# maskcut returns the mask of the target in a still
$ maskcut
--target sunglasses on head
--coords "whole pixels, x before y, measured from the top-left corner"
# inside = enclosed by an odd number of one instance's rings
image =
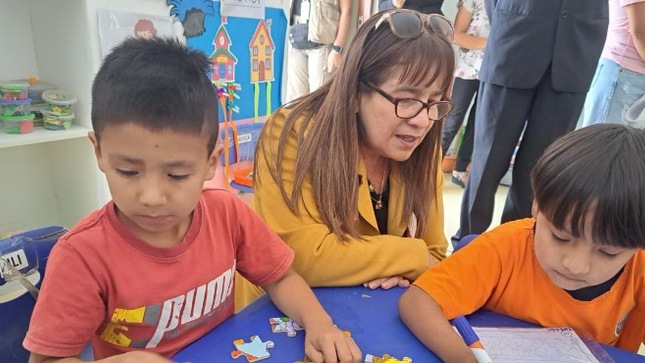
[[[375,25],[375,31],[384,22],[388,23],[393,34],[401,39],[412,39],[421,35],[424,30],[445,37],[450,43],[454,43],[454,28],[452,23],[446,18],[438,14],[422,14],[415,11],[404,9],[400,9],[385,12]]]

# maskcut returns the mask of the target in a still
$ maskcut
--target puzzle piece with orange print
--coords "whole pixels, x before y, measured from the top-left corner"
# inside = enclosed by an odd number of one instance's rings
[[[242,356],[246,358],[249,363],[254,362],[271,357],[268,349],[274,347],[274,342],[270,341],[262,341],[260,337],[256,336],[250,336],[250,342],[246,342],[242,339],[238,339],[232,342],[236,349],[236,350],[231,353],[231,357],[235,359]]]
[[[400,360],[396,358],[392,357],[388,354],[385,354],[381,357],[377,357],[367,353],[364,363],[412,363],[412,359],[408,357],[404,357]]]
[[[387,354],[385,354],[381,357],[377,357],[370,354],[367,354],[365,358],[364,363],[412,363],[412,359],[408,357],[405,357],[401,360],[394,358]],[[293,363],[314,363],[307,357],[302,361],[297,361]]]

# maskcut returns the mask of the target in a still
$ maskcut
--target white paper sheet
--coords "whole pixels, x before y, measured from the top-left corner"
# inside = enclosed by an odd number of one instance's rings
[[[495,328],[473,327],[485,349],[494,363],[515,363],[519,362],[526,363],[558,363],[585,362],[598,363],[599,361],[575,332],[570,328]]]

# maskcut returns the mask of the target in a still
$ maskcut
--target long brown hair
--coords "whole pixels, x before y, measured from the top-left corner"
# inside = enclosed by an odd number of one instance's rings
[[[454,53],[450,43],[445,37],[424,31],[420,36],[412,39],[400,39],[393,34],[388,24],[375,25],[384,13],[378,13],[371,17],[358,29],[339,67],[331,79],[317,90],[294,101],[276,112],[286,116],[285,124],[278,139],[270,135],[266,126],[259,139],[255,159],[255,184],[261,184],[257,166],[260,158],[267,163],[271,176],[280,188],[282,196],[293,213],[298,214],[302,198],[302,186],[306,179],[311,181],[315,202],[324,224],[328,226],[331,232],[346,240],[348,236],[359,237],[356,228],[359,182],[357,171],[360,156],[359,147],[361,143],[357,114],[359,93],[372,91],[364,87],[359,80],[365,80],[379,85],[391,74],[396,71],[400,72],[400,81],[429,85],[439,80],[446,95],[451,84],[455,65]],[[413,213],[418,220],[416,237],[423,234],[428,221],[430,201],[436,196],[437,167],[440,153],[441,122],[437,122],[408,160],[398,163],[404,192],[404,206],[402,220],[408,221]],[[285,146],[291,132],[295,132],[298,138],[292,188],[287,190],[282,173],[282,168]]]

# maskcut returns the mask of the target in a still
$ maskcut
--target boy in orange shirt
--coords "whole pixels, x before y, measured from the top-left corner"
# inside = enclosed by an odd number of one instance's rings
[[[359,362],[361,354],[353,340],[336,327],[303,279],[291,269],[294,253],[243,201],[225,190],[203,190],[203,182],[212,178],[219,159],[217,95],[208,76],[209,61],[203,54],[171,40],[138,38],[125,40],[108,55],[96,76],[92,90],[92,120],[94,131],[90,133],[99,168],[105,173],[113,200],[81,221],[57,242],[50,255],[45,279],[23,344],[31,353],[29,362],[79,362],[78,356],[91,337],[95,359],[106,362],[171,362],[167,359],[233,315],[236,271],[265,290],[276,306],[306,329],[305,352],[313,362]],[[223,357],[231,352],[220,352]]]
[[[570,326],[580,333],[589,335],[598,342],[636,352],[645,336],[645,131],[612,124],[603,124],[588,127],[569,133],[552,144],[545,152],[534,168],[531,177],[535,197],[532,208],[533,218],[509,222],[483,234],[445,260],[426,271],[400,299],[399,308],[401,319],[419,339],[445,362],[476,362],[475,358],[460,336],[453,330],[448,320],[483,308],[518,319],[547,327]]]

